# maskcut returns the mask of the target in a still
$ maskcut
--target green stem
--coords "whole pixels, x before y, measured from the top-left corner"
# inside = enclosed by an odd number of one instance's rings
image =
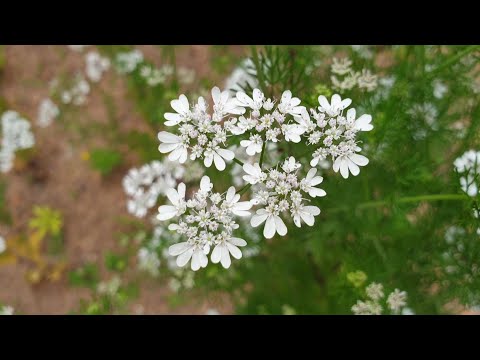
[[[241,189],[237,192],[237,194],[242,195],[247,191],[249,190],[252,185],[253,184],[248,184],[246,185]]]
[[[462,194],[435,194],[431,195],[424,195],[404,197],[392,201],[388,200],[383,200],[366,202],[358,204],[354,209],[363,209],[379,207],[389,205],[396,203],[414,203],[422,201],[443,201],[441,200],[450,201],[462,201],[470,199],[466,195]],[[345,210],[349,210],[351,208],[347,206],[343,207],[335,208],[329,211],[330,213],[333,212]]]
[[[445,68],[447,68],[454,64],[466,55],[476,50],[480,50],[480,45],[471,45],[456,55],[447,60],[429,73],[427,77],[429,78],[434,76],[435,74],[439,72]]]
[[[262,167],[264,158],[264,155],[266,147],[266,142],[267,142],[265,138],[263,141],[262,149],[260,157],[259,164],[260,167],[263,171]]]
[[[233,161],[241,166],[245,165],[244,164],[241,160],[234,158],[233,157]]]

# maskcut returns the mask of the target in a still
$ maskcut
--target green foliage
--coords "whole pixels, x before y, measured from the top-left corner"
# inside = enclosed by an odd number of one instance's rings
[[[122,154],[117,151],[108,149],[93,149],[90,154],[90,161],[91,167],[95,170],[101,172],[102,176],[106,176],[110,174],[116,168],[122,164],[123,159]]]
[[[112,253],[113,252],[108,252],[105,256],[105,266],[106,266],[108,270],[112,271],[121,272],[125,270],[127,266],[128,262],[128,258],[124,255],[120,255]]]
[[[5,181],[1,180],[0,181],[0,223],[9,224],[11,223],[11,216],[7,208],[5,196],[7,185]]]
[[[77,287],[86,287],[91,289],[95,288],[99,280],[98,267],[94,264],[88,263],[74,270],[70,271],[68,275],[69,285]]]

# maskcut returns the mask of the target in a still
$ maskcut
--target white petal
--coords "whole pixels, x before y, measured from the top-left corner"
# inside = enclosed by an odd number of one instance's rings
[[[215,165],[216,168],[220,171],[221,171],[225,170],[226,166],[226,164],[222,157],[218,154],[215,152],[213,156],[214,161]]]
[[[202,177],[200,184],[200,189],[205,192],[209,192],[213,187],[213,185],[211,182],[209,177],[205,175],[205,176]]]
[[[318,216],[320,213],[320,208],[319,208],[316,206],[305,206],[303,209],[314,216]]]
[[[309,170],[306,177],[306,180],[309,181],[314,177],[317,171],[317,169],[315,168],[313,168]]]
[[[283,236],[286,235],[287,231],[287,228],[282,219],[278,216],[274,216],[274,218],[276,229],[279,235]]]
[[[309,226],[313,226],[314,224],[314,216],[306,212],[301,212],[300,215],[303,221]]]
[[[213,155],[209,155],[211,156],[205,156],[204,161],[204,165],[209,168],[209,166],[210,168],[213,162]]]
[[[220,262],[222,254],[222,249],[223,245],[219,244],[213,249],[211,256],[211,262],[216,264],[216,263]]]
[[[186,185],[182,182],[181,184],[180,182],[177,188],[178,189],[177,191],[180,198],[183,199],[185,198],[186,190]]]
[[[222,266],[226,269],[227,269],[230,267],[231,263],[230,254],[226,246],[222,246],[221,251],[222,251],[221,262]]]
[[[340,164],[340,172],[342,176],[346,179],[347,179],[349,175],[348,164],[346,160],[344,159],[343,158]]]
[[[347,120],[351,121],[355,120],[356,114],[356,110],[353,108],[352,108],[348,110],[346,116]]]
[[[178,124],[182,119],[181,115],[177,113],[165,113],[164,116],[165,119],[170,121],[171,122],[175,124]]]
[[[173,245],[169,247],[169,253],[171,256],[175,256],[179,255],[187,250],[191,245],[188,244],[188,242],[182,242]]]
[[[328,101],[325,96],[321,95],[318,98],[319,103],[321,107],[325,109],[329,109],[330,107],[330,105]]]
[[[359,168],[354,162],[349,159],[348,160],[348,166],[350,171],[352,175],[356,176],[360,173],[360,169]]]
[[[186,251],[179,255],[176,260],[176,264],[180,267],[182,267],[186,265],[191,258],[194,251],[193,246]]]
[[[263,233],[264,237],[268,239],[272,238],[275,234],[276,230],[274,216],[272,215],[267,215],[267,219],[265,225]]]
[[[369,131],[373,129],[373,125],[369,124],[372,120],[372,116],[367,114],[364,114],[356,120],[355,124],[355,128],[356,128],[362,131]]]
[[[161,143],[158,148],[161,154],[162,153],[168,153],[172,151],[181,145],[178,143]]]
[[[349,159],[353,161],[356,164],[360,166],[364,166],[368,164],[369,162],[368,158],[365,157],[365,156],[357,154],[353,154],[349,156]]]
[[[217,149],[216,152],[222,157],[227,160],[232,160],[234,157],[235,156],[233,151],[225,149]]]
[[[227,190],[226,197],[226,201],[230,203],[232,203],[232,201],[234,198],[236,194],[236,191],[234,186],[232,186]]]
[[[309,195],[314,198],[315,197],[321,197],[326,196],[326,192],[323,189],[313,188],[309,190]]]
[[[292,97],[292,94],[290,90],[285,90],[287,91],[284,91],[281,97],[281,102],[284,103],[288,102]]]
[[[158,133],[158,139],[163,143],[181,143],[181,141],[180,137],[171,133],[163,131],[162,131]]]
[[[269,215],[267,213],[259,215],[257,210],[257,214],[252,216],[250,223],[252,227],[257,227],[262,224],[266,220]]]
[[[170,205],[163,205],[158,208],[159,214],[157,214],[157,219],[161,221],[164,221],[172,218],[176,216],[177,211],[175,207]]]
[[[349,98],[342,100],[341,103],[341,109],[344,109],[348,107],[352,102],[353,101]]]
[[[219,88],[217,87],[215,87],[211,89],[212,98],[215,104],[218,104],[220,101],[220,96],[221,92]]]
[[[234,258],[239,259],[242,257],[242,253],[240,249],[234,245],[228,242],[226,242],[227,247],[230,253]]]
[[[229,240],[232,244],[242,247],[247,245],[247,243],[244,239],[233,237]]]
[[[176,190],[172,188],[170,188],[165,191],[165,194],[172,204],[176,205],[179,201],[180,200],[180,196]]]

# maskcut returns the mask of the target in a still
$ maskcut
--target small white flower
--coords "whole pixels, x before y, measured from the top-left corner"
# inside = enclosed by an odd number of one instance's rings
[[[366,289],[366,293],[369,298],[375,301],[377,301],[384,297],[383,286],[382,284],[376,283],[371,283]]]
[[[181,137],[164,131],[158,133],[158,138],[161,143],[159,147],[160,153],[170,153],[168,157],[169,161],[178,161],[181,163],[185,163],[187,159],[188,155],[187,147]]]
[[[38,112],[37,122],[40,127],[46,127],[50,125],[53,121],[59,114],[60,112],[58,108],[53,102],[53,101],[47,98],[48,99],[45,99],[41,102],[39,107]]]
[[[257,227],[265,221],[265,225],[264,229],[263,234],[265,238],[270,239],[277,233],[281,236],[286,235],[287,229],[283,221],[279,216],[272,212],[270,212],[265,209],[258,209],[255,214],[251,219],[250,223],[252,227]]]
[[[323,177],[321,176],[316,176],[314,175],[318,172],[316,168],[311,168],[307,174],[306,178],[302,179],[300,184],[301,188],[304,192],[306,192],[313,198],[326,196],[326,192],[322,189],[316,188],[315,186],[323,182]]]
[[[265,99],[264,94],[258,89],[254,89],[253,92],[253,99],[251,98],[243,92],[237,92],[236,97],[238,101],[239,106],[244,107],[246,107],[250,108],[255,111],[259,111],[262,108],[264,99]]]
[[[240,238],[232,237],[230,238],[224,239],[217,244],[213,250],[211,255],[211,259],[212,263],[217,263],[221,262],[222,266],[226,269],[230,268],[231,263],[230,254],[236,259],[240,259],[242,257],[242,253],[238,246],[242,247],[247,245],[246,241]]]
[[[342,100],[339,94],[334,94],[331,99],[331,103],[329,103],[325,96],[321,95],[318,97],[319,105],[318,110],[323,113],[325,113],[331,117],[337,116],[346,108],[353,102],[349,98]]]
[[[241,107],[236,99],[230,97],[230,95],[228,91],[221,92],[218,87],[214,87],[211,92],[214,104],[214,111],[217,116],[216,121],[220,121],[225,115],[230,114],[237,115],[241,115],[245,113],[245,108]]]
[[[178,256],[176,262],[177,266],[182,267],[186,265],[191,259],[191,268],[194,272],[200,269],[200,267],[205,268],[208,264],[208,259],[204,252],[202,248],[198,246],[194,243],[188,241],[172,245],[169,249],[169,254],[172,256]]]
[[[256,134],[251,136],[249,140],[243,140],[239,143],[242,147],[246,147],[246,152],[249,156],[253,156],[257,153],[261,153],[263,145],[263,141],[260,135]]]
[[[164,116],[167,121],[165,123],[166,126],[173,126],[177,125],[182,122],[190,120],[192,115],[190,109],[189,103],[187,97],[183,94],[179,96],[179,99],[172,100],[170,103],[172,108],[177,112],[175,113],[165,113]]]
[[[185,213],[186,209],[185,197],[186,187],[184,183],[180,183],[178,186],[178,190],[171,188],[166,191],[166,195],[172,204],[173,205],[163,205],[159,207],[158,212],[157,219],[162,221],[170,219],[174,217],[179,216]]]
[[[339,59],[334,57],[333,60],[333,64],[332,62],[331,69],[332,73],[340,75],[344,75],[350,72],[351,70],[352,61],[348,58],[347,57]]]
[[[363,131],[370,131],[373,129],[373,125],[371,123],[372,119],[372,115],[365,114],[361,116],[357,119],[355,121],[356,114],[356,110],[353,108],[347,111],[347,121],[353,123],[354,123],[354,127],[356,130]]]
[[[298,106],[301,102],[300,98],[292,97],[292,94],[290,90],[285,90],[282,95],[280,104],[278,105],[278,109],[281,113],[295,115],[300,115],[303,110],[304,112],[305,108],[306,107],[302,106]]]
[[[389,307],[392,311],[396,313],[400,311],[401,308],[407,305],[406,301],[407,297],[407,293],[404,291],[400,291],[399,289],[395,289],[388,297],[387,299],[387,303]]]
[[[226,166],[225,160],[229,161],[233,159],[235,155],[232,151],[227,149],[223,149],[218,146],[212,148],[208,148],[204,153],[204,164],[206,167],[210,167],[214,161],[216,169],[220,171],[225,170]]]
[[[296,162],[296,159],[292,156],[287,159],[286,159],[282,165],[282,169],[287,173],[290,173],[295,171],[301,167],[300,163]]]
[[[248,201],[239,202],[241,196],[238,193],[237,195],[235,189],[233,186],[228,189],[226,196],[225,202],[223,203],[225,207],[229,209],[234,214],[241,217],[250,215],[250,212],[247,210],[250,210],[252,206],[252,202]]]
[[[266,180],[267,176],[261,169],[258,163],[252,164],[247,163],[243,165],[244,172],[248,175],[244,175],[243,178],[244,180],[253,185]]]
[[[369,160],[365,156],[354,153],[348,154],[337,157],[333,164],[333,169],[336,173],[340,170],[341,175],[346,179],[348,178],[350,172],[353,176],[357,176],[360,171],[359,166],[364,166],[368,164]]]
[[[313,226],[315,221],[314,217],[320,215],[320,209],[316,206],[305,206],[302,204],[297,204],[292,208],[291,212],[294,222],[297,227],[301,227],[301,219],[309,226]]]

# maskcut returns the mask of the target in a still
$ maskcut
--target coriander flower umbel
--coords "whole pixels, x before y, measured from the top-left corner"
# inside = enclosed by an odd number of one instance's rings
[[[173,222],[169,225],[168,229],[186,237],[186,241],[172,245],[169,249],[170,255],[177,256],[177,265],[181,267],[185,265],[191,260],[191,268],[195,271],[208,265],[208,256],[211,252],[211,262],[216,263],[220,262],[224,268],[229,268],[231,263],[230,255],[237,259],[241,258],[242,254],[239,248],[247,245],[244,240],[233,236],[233,232],[240,226],[235,222],[235,216],[249,216],[252,205],[249,201],[240,201],[240,195],[236,194],[235,187],[230,187],[226,193],[218,193],[213,190],[213,185],[208,176],[204,176],[201,181],[199,190],[193,193],[190,199],[185,200],[185,186],[182,182],[178,187],[178,191],[174,189],[169,189],[166,194],[173,205],[163,205],[159,207],[158,220],[164,220],[178,218],[177,222]]]
[[[248,183],[240,190],[230,187],[226,193],[214,193],[208,176],[202,179],[199,189],[189,200],[185,200],[185,187],[183,183],[179,185],[178,190],[170,189],[167,194],[172,204],[159,207],[158,220],[179,218],[178,222],[170,225],[170,229],[187,238],[185,242],[172,246],[170,253],[177,257],[177,265],[182,266],[191,261],[191,267],[195,270],[207,266],[211,247],[216,249],[211,257],[212,262],[221,262],[224,267],[230,266],[230,256],[239,257],[241,253],[231,246],[243,246],[244,241],[233,237],[232,232],[240,226],[234,220],[234,215],[247,217],[252,206],[257,207],[248,224],[253,228],[263,224],[263,236],[270,239],[276,234],[283,236],[287,234],[289,224],[313,226],[321,208],[311,204],[312,199],[325,196],[326,192],[317,186],[323,182],[323,177],[317,175],[317,165],[324,169],[326,165],[346,178],[350,175],[359,175],[360,167],[368,164],[368,159],[360,154],[357,137],[358,133],[372,130],[372,118],[368,113],[357,117],[355,108],[347,109],[353,101],[334,94],[329,101],[322,95],[318,97],[319,106],[310,110],[301,105],[301,100],[293,95],[290,90],[285,90],[279,100],[267,97],[260,89],[255,88],[250,96],[240,90],[232,98],[228,92],[214,87],[211,92],[212,112],[205,98],[199,97],[196,103],[191,104],[185,94],[170,102],[174,112],[165,113],[165,125],[174,130],[158,132],[160,153],[168,154],[168,159],[182,164],[199,159],[205,168],[214,165],[217,170],[224,171],[227,161],[234,161],[232,173]],[[289,142],[306,146],[310,151],[296,158],[284,152]],[[250,195],[250,202],[239,201],[242,194]],[[309,158],[310,168],[303,165],[305,157]],[[233,179],[237,187],[242,184],[240,179]],[[243,174],[237,170],[240,166]]]
[[[55,118],[57,118],[60,113],[59,109],[52,100],[47,98],[42,101],[39,106],[38,112],[37,123],[40,127],[48,127],[52,123]]]

